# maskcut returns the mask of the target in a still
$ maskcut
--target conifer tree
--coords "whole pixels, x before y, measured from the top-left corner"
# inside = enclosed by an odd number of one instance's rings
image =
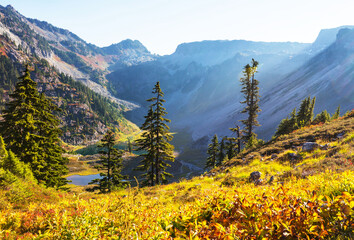
[[[240,113],[247,113],[248,118],[240,121],[245,125],[245,131],[244,139],[247,143],[251,138],[252,136],[256,137],[254,130],[255,127],[260,125],[257,119],[258,115],[257,113],[261,111],[258,104],[260,96],[259,95],[259,81],[255,79],[255,73],[257,72],[258,62],[252,59],[252,66],[248,64],[244,67],[244,71],[243,72],[244,76],[240,79],[242,87],[241,93],[243,93],[245,100],[241,102],[241,103],[246,105],[244,109]]]
[[[145,183],[152,186],[164,183],[167,183],[167,177],[172,177],[172,174],[166,172],[166,168],[171,166],[168,162],[174,162],[173,147],[169,142],[172,140],[172,136],[169,131],[169,127],[165,124],[170,122],[170,120],[164,117],[167,115],[166,109],[162,106],[165,101],[163,98],[165,96],[160,87],[160,83],[157,82],[152,92],[156,96],[147,100],[147,101],[152,103],[147,116],[145,116],[145,121],[141,128],[144,132],[141,139],[136,142],[139,150],[143,150],[147,153],[143,154],[144,158],[141,162],[141,165],[136,169],[147,171],[143,175],[146,179]]]
[[[340,115],[340,105],[339,105],[336,110],[333,116],[332,115],[332,119],[338,119]]]
[[[289,124],[289,133],[297,129],[298,129],[298,120],[296,114],[296,108],[294,108],[290,115]]]
[[[216,165],[219,166],[220,166],[225,158],[225,154],[224,152],[226,148],[226,142],[225,142],[227,138],[225,137],[223,137],[220,143],[220,147],[218,155],[218,159]]]
[[[237,149],[236,151],[235,149],[237,145],[236,142],[236,138],[232,137],[228,137],[227,139],[226,148],[227,149],[226,154],[228,159],[231,159],[237,155],[236,153]]]
[[[208,152],[209,157],[207,159],[205,168],[213,168],[216,166],[219,153],[219,144],[217,135],[215,134],[213,138],[211,143],[209,144],[207,154]]]
[[[301,127],[310,125],[313,119],[314,115],[314,109],[316,98],[315,96],[311,101],[311,97],[309,96],[308,98],[304,99],[301,103],[299,110],[297,114],[297,118],[298,126]]]
[[[132,153],[132,142],[130,136],[128,139],[128,152],[131,153]]]
[[[240,128],[237,124],[235,128],[230,128],[231,131],[236,134],[236,138],[235,139],[237,148],[236,153],[235,155],[239,154],[241,150],[241,143],[242,133]],[[229,159],[231,159],[230,157],[229,155]]]
[[[98,166],[95,167],[99,170],[104,171],[100,173],[101,178],[92,180],[89,184],[99,184],[88,190],[93,191],[97,189],[102,193],[106,193],[118,188],[124,187],[125,183],[122,180],[127,178],[120,173],[123,167],[122,160],[123,162],[122,155],[122,151],[117,150],[114,146],[116,141],[115,142],[115,137],[113,131],[108,131],[102,139],[99,146],[101,149],[100,153],[101,155],[101,159]]]
[[[288,134],[297,129],[298,129],[298,122],[296,112],[296,108],[294,108],[290,115],[290,120],[288,117],[285,119],[281,120],[280,124],[279,125],[275,134],[275,136],[279,136],[284,134]]]
[[[137,151],[143,151],[143,153],[139,155],[143,157],[140,164],[135,170],[145,172],[141,175],[144,179],[142,183],[143,186],[155,186],[155,171],[154,158],[155,154],[154,137],[154,127],[153,122],[154,118],[153,109],[151,105],[148,112],[148,113],[145,117],[145,121],[141,127],[142,132],[143,131],[141,138],[137,139],[134,144],[138,146]]]
[[[14,93],[10,95],[12,100],[6,104],[7,108],[4,112],[3,120],[0,124],[0,131],[8,148],[20,158],[20,160],[29,165],[35,178],[40,182],[44,183],[46,186],[59,188],[67,183],[67,180],[63,177],[68,171],[66,164],[68,162],[67,158],[62,157],[63,150],[59,145],[60,142],[59,137],[60,131],[58,127],[60,121],[52,113],[59,110],[51,101],[43,95],[39,94],[36,88],[36,83],[31,79],[28,65],[26,65],[26,69],[23,76],[19,78],[20,80],[16,85]]]
[[[317,115],[313,121],[313,124],[324,123],[329,122],[331,120],[331,116],[330,115],[327,111],[328,110],[325,110],[323,111]]]

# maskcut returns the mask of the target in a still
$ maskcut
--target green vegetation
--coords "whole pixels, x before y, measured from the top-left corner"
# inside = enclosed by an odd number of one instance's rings
[[[215,134],[210,144],[209,143],[207,154],[208,152],[209,157],[207,159],[205,168],[213,168],[216,166],[221,165],[216,161],[218,160],[219,150],[219,143],[217,135]]]
[[[81,144],[91,140],[96,134],[104,134],[106,127],[114,128],[121,137],[132,133],[138,131],[138,127],[125,119],[122,113],[124,110],[123,106],[108,99],[93,91],[88,87],[66,75],[58,73],[54,68],[50,67],[47,61],[34,59],[33,64],[34,70],[31,74],[31,78],[37,82],[38,90],[52,99],[55,104],[64,110],[53,113],[61,119],[62,124],[61,128],[63,132],[61,139],[72,144]],[[5,56],[0,56],[0,110],[4,111],[6,102],[9,98],[9,95],[13,92],[17,83],[21,65],[13,62]]]
[[[240,121],[245,125],[244,133],[245,131],[244,138],[245,142],[249,142],[249,145],[253,143],[251,140],[256,137],[254,130],[255,126],[260,126],[257,117],[258,117],[257,113],[261,111],[258,104],[260,96],[259,95],[259,81],[255,79],[255,73],[257,72],[258,62],[252,59],[252,67],[248,63],[244,68],[243,75],[245,76],[240,79],[242,87],[241,93],[243,93],[245,100],[241,102],[241,103],[246,105],[244,109],[240,113],[248,113],[248,118]]]
[[[146,179],[142,184],[151,186],[158,185],[162,183],[167,183],[166,177],[172,177],[172,174],[165,171],[167,167],[172,166],[166,161],[174,162],[173,147],[169,142],[172,140],[172,136],[169,131],[169,127],[165,124],[171,121],[163,117],[168,113],[162,104],[166,101],[163,98],[164,94],[160,87],[160,83],[157,81],[152,93],[157,95],[156,96],[147,100],[148,102],[152,102],[147,115],[141,129],[145,131],[140,139],[136,140],[136,144],[139,150],[146,152],[140,155],[144,157],[137,169],[137,170],[145,172],[142,176]]]
[[[288,134],[302,127],[311,125],[312,124],[316,124],[325,123],[338,118],[340,115],[340,105],[336,110],[336,111],[332,117],[325,109],[314,118],[314,113],[315,102],[316,98],[311,99],[310,97],[304,99],[301,103],[300,108],[298,112],[296,112],[296,108],[294,108],[290,115],[290,118],[282,119],[280,123],[274,136],[278,136]]]
[[[16,85],[14,93],[10,95],[12,99],[7,105],[7,109],[4,111],[3,120],[0,124],[0,131],[8,148],[18,156],[24,163],[29,164],[34,176],[39,182],[43,182],[46,186],[55,187],[60,187],[66,184],[66,179],[61,176],[67,174],[67,166],[66,168],[67,159],[62,156],[63,150],[59,145],[59,138],[60,130],[58,129],[59,121],[51,112],[59,110],[51,101],[42,94],[39,94],[36,88],[36,84],[30,77],[30,72],[27,65],[24,74]]]
[[[110,192],[114,189],[120,188],[125,184],[121,181],[127,177],[120,174],[123,166],[122,163],[122,152],[114,148],[115,142],[115,137],[113,131],[108,131],[101,141],[100,147],[102,150],[100,151],[101,159],[99,163],[96,167],[99,171],[104,170],[100,174],[101,178],[92,180],[89,184],[98,184],[98,186],[95,186],[89,190],[91,191],[98,190],[102,193]]]
[[[208,173],[189,180],[184,180],[166,185],[140,188],[130,188],[99,195],[91,193],[74,192],[70,193],[45,189],[20,180],[21,187],[15,183],[7,185],[6,189],[0,187],[0,236],[4,239],[137,239],[310,239],[353,239],[354,223],[354,169],[352,152],[354,131],[354,111],[346,116],[322,125],[308,126],[297,130],[287,135],[283,135],[255,149],[241,152],[238,157],[232,159]],[[314,151],[304,152],[300,146],[310,138],[322,145],[328,144],[329,148],[320,148]],[[248,182],[249,174],[255,171],[261,171],[262,184],[258,185]],[[303,159],[298,161],[294,166],[290,164],[289,153],[301,155]],[[268,183],[273,175],[275,180]]]

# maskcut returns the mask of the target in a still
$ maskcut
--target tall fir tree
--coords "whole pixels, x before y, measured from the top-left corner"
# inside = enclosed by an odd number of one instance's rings
[[[313,121],[313,124],[325,123],[330,121],[331,120],[331,116],[330,115],[327,111],[328,110],[325,110],[323,111],[317,115]]]
[[[68,171],[66,164],[69,160],[61,155],[65,151],[59,146],[60,141],[59,136],[61,132],[58,127],[59,123],[58,118],[53,115],[53,111],[59,111],[58,107],[54,105],[50,99],[46,98],[43,94],[39,94],[36,88],[37,84],[31,79],[28,65],[26,65],[26,69],[23,76],[19,78],[20,80],[16,85],[14,93],[10,95],[12,100],[6,104],[7,108],[4,111],[3,120],[0,124],[0,131],[9,150],[16,154],[22,161],[29,165],[35,178],[40,182],[45,184],[46,186],[59,188],[66,184],[67,180],[63,177]]]
[[[290,115],[290,120],[288,117],[285,119],[281,120],[280,124],[279,125],[275,134],[275,136],[279,136],[284,134],[288,134],[297,129],[298,129],[298,122],[296,112],[296,108],[294,108]]]
[[[174,160],[173,152],[174,148],[169,142],[172,140],[172,136],[169,131],[169,128],[167,124],[171,121],[165,117],[167,114],[166,110],[163,106],[164,100],[164,94],[161,89],[159,81],[157,82],[152,93],[156,95],[155,97],[147,100],[147,101],[152,103],[147,116],[145,117],[145,121],[141,128],[144,132],[141,139],[136,142],[139,150],[143,150],[147,153],[143,154],[144,158],[141,162],[141,165],[136,169],[147,171],[143,175],[146,180],[144,183],[152,186],[167,183],[167,177],[172,177],[172,174],[166,172],[166,168],[172,166],[167,162],[173,162]]]
[[[218,155],[218,159],[216,165],[219,166],[221,165],[226,156],[224,150],[225,152],[226,147],[226,143],[227,137],[223,137],[219,145],[220,146]]]
[[[217,162],[219,154],[219,144],[217,135],[215,134],[213,138],[211,143],[209,144],[207,152],[209,156],[207,159],[205,168],[214,168],[217,164]]]
[[[302,127],[310,125],[313,119],[314,115],[314,109],[316,98],[315,96],[311,101],[311,97],[309,95],[309,97],[304,99],[301,103],[297,116],[298,127]]]
[[[332,117],[332,119],[338,119],[340,115],[340,105],[339,105],[336,110]]]
[[[118,150],[114,147],[115,143],[116,143],[114,134],[112,131],[108,131],[102,139],[99,146],[101,149],[100,153],[101,155],[101,159],[99,163],[96,167],[99,171],[104,171],[100,173],[101,178],[92,180],[89,184],[98,184],[89,190],[91,191],[98,190],[102,193],[112,192],[112,190],[124,187],[125,183],[123,180],[127,178],[127,177],[121,174],[123,166],[122,161],[123,161],[122,156],[122,151]]]
[[[236,138],[235,139],[236,143],[236,147],[237,147],[235,155],[239,154],[241,150],[241,144],[242,132],[239,126],[237,124],[235,128],[230,128],[231,131],[236,134]],[[231,159],[230,156],[229,159]]]
[[[148,113],[145,117],[145,122],[142,124],[141,129],[143,132],[141,137],[135,141],[135,145],[139,148],[136,150],[144,152],[139,156],[143,157],[139,166],[134,170],[145,172],[141,175],[144,179],[142,183],[143,186],[155,186],[155,165],[154,158],[155,154],[154,137],[154,127],[153,123],[154,117],[154,112],[152,106],[150,106]]]
[[[236,140],[237,139],[233,137],[229,137],[227,138],[226,147],[226,155],[228,159],[231,159],[237,155],[236,153],[236,149],[235,149],[237,145]]]
[[[252,65],[247,64],[244,68],[243,72],[244,76],[240,79],[242,87],[241,93],[243,93],[245,100],[241,102],[241,103],[246,105],[244,109],[240,113],[247,113],[248,116],[247,119],[241,121],[245,126],[245,131],[244,139],[247,143],[251,138],[252,136],[256,137],[254,132],[254,128],[260,125],[257,119],[258,115],[258,112],[260,112],[259,103],[259,81],[255,79],[255,73],[257,72],[258,62],[252,59]]]

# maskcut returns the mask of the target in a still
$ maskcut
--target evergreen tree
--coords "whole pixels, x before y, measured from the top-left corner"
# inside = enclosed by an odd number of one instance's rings
[[[319,113],[313,121],[314,124],[323,123],[329,122],[331,120],[331,116],[330,115],[327,111],[328,110],[326,110],[322,111],[320,114]]]
[[[227,149],[226,154],[228,159],[231,159],[237,155],[236,153],[237,149],[236,151],[235,149],[237,145],[236,142],[236,138],[232,137],[228,137],[227,139],[226,148]]]
[[[59,110],[52,102],[43,95],[39,94],[36,88],[36,83],[31,79],[28,64],[23,76],[19,78],[20,80],[16,85],[15,92],[9,96],[13,99],[7,104],[7,109],[4,111],[3,120],[0,124],[0,130],[5,142],[10,150],[18,156],[22,161],[30,166],[34,176],[39,182],[43,182],[46,186],[55,187],[60,187],[66,184],[67,180],[63,177],[68,171],[66,164],[68,162],[67,158],[62,157],[63,150],[59,145],[60,142],[59,137],[60,131],[58,127],[59,121],[52,113]]]
[[[209,157],[207,159],[205,168],[209,168],[207,167],[213,168],[216,166],[219,154],[219,144],[217,135],[215,134],[213,138],[211,143],[209,144],[207,154],[208,152]]]
[[[237,124],[235,128],[230,128],[231,131],[236,134],[236,138],[235,138],[237,149],[235,155],[239,154],[241,150],[241,143],[242,133],[240,128]],[[229,155],[229,159],[231,159],[230,157]]]
[[[216,165],[219,166],[220,166],[225,158],[225,154],[224,152],[226,148],[226,142],[225,142],[227,138],[225,137],[223,137],[220,143],[220,147],[218,155],[218,159]]]
[[[332,115],[332,119],[338,119],[340,115],[340,105],[339,105],[336,110],[333,116]]]
[[[101,159],[98,166],[95,167],[99,170],[104,171],[100,173],[101,178],[92,180],[89,184],[99,184],[88,190],[93,191],[98,189],[101,193],[105,193],[110,192],[114,189],[121,188],[126,184],[122,180],[127,178],[120,173],[123,167],[122,162],[123,161],[122,156],[122,151],[117,150],[114,146],[116,141],[115,142],[115,137],[113,131],[108,131],[102,139],[99,146],[101,149],[100,153],[101,155]]]
[[[141,165],[136,169],[147,171],[143,175],[146,179],[145,184],[151,185],[151,186],[163,183],[167,183],[167,177],[172,177],[172,174],[166,172],[166,168],[172,166],[166,162],[174,162],[173,147],[169,142],[172,140],[172,136],[169,131],[169,127],[165,124],[171,121],[165,117],[167,113],[163,105],[165,101],[163,98],[164,94],[160,87],[160,83],[157,81],[152,93],[157,95],[154,97],[147,100],[147,101],[152,103],[147,116],[145,117],[145,121],[141,128],[144,132],[141,139],[136,142],[138,149],[146,151],[144,158],[141,162]]]
[[[258,104],[260,96],[259,95],[259,81],[255,79],[255,73],[257,72],[258,62],[252,59],[252,67],[248,63],[244,68],[244,76],[240,79],[242,87],[241,93],[244,93],[245,100],[240,103],[247,105],[244,108],[241,113],[248,113],[248,118],[240,121],[245,125],[245,131],[244,139],[247,143],[252,136],[256,136],[254,132],[255,127],[260,125],[257,119],[258,115],[256,114],[261,111]]]
[[[154,114],[152,106],[150,106],[148,113],[145,117],[145,121],[141,127],[143,131],[141,138],[140,138],[135,141],[135,145],[137,145],[137,150],[144,152],[139,156],[143,157],[141,164],[134,170],[145,172],[141,175],[144,179],[142,183],[143,186],[155,186],[155,171],[154,158],[155,154],[154,137],[154,127],[153,122],[154,118]]]
[[[278,136],[290,133],[290,124],[288,116],[286,119],[282,119],[277,128],[276,133],[275,131],[275,136]]]
[[[290,120],[287,116],[287,118],[282,120],[279,125],[275,134],[275,136],[279,136],[284,134],[288,134],[292,132],[297,129],[298,129],[298,124],[296,112],[296,108],[294,108],[290,115]]]
[[[314,109],[316,98],[315,96],[311,101],[311,97],[309,96],[308,98],[304,99],[301,103],[299,110],[297,114],[297,122],[299,127],[302,127],[310,125],[313,119],[314,115]]]
[[[296,114],[296,108],[294,108],[290,115],[289,124],[290,125],[289,128],[289,133],[297,129],[298,129],[298,120]]]
[[[132,153],[132,144],[130,136],[128,139],[128,152],[131,153]]]

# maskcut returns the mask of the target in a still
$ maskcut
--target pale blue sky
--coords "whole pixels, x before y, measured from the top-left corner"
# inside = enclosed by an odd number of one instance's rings
[[[151,52],[163,55],[173,53],[179,43],[205,40],[230,39],[242,39],[258,41],[288,41],[313,42],[321,29],[336,27],[343,25],[354,25],[354,0],[99,0],[0,0],[0,5],[5,6],[10,4],[24,16],[46,21],[56,26],[70,30],[86,41],[99,46],[106,46],[128,38],[140,40]]]

